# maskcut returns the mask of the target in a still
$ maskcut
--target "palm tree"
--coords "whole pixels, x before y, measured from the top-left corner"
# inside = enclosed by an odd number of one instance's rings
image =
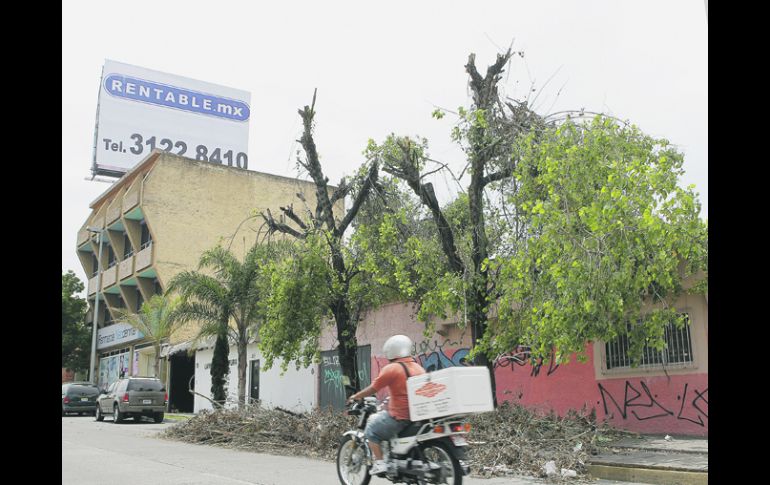
[[[218,246],[203,253],[199,261],[198,271],[185,271],[175,276],[170,283],[168,291],[178,291],[182,297],[182,302],[176,311],[180,319],[187,321],[197,321],[200,325],[196,341],[208,337],[220,337],[226,334],[237,347],[238,359],[238,402],[241,407],[245,402],[247,362],[247,346],[252,335],[257,336],[256,325],[260,317],[260,303],[262,295],[262,267],[273,252],[269,245],[255,244],[244,257],[244,261],[240,262],[228,249]],[[213,275],[201,273],[202,268],[213,270]],[[221,376],[214,376],[214,366],[212,366],[212,382]]]
[[[160,376],[160,348],[163,341],[171,337],[180,326],[180,322],[175,316],[175,310],[180,300],[160,295],[154,295],[148,300],[144,302],[138,312],[134,313],[121,308],[117,310],[117,319],[125,321],[143,333],[151,342],[155,349],[155,356],[154,369],[156,378]]]

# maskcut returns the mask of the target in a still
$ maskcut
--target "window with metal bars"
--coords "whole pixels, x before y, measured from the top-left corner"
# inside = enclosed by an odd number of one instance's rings
[[[663,351],[658,351],[645,345],[641,360],[637,367],[681,366],[693,363],[692,341],[688,314],[683,314],[686,323],[680,329],[672,322],[665,327],[664,337],[665,345]],[[628,354],[629,348],[628,335],[622,335],[613,341],[605,343],[606,369],[631,368],[631,359]]]

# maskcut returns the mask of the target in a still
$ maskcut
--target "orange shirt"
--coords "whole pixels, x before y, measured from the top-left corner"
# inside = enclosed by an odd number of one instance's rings
[[[402,366],[396,362],[404,362],[409,371],[410,377],[426,373],[421,365],[415,362],[412,357],[406,357],[393,360],[382,369],[378,376],[371,385],[378,392],[385,387],[389,387],[390,397],[388,408],[388,413],[396,419],[409,420],[409,409],[406,382],[408,377]]]

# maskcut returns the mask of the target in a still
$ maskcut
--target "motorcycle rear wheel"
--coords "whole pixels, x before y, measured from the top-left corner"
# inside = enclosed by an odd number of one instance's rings
[[[433,441],[420,446],[426,460],[441,466],[444,474],[444,480],[439,483],[450,485],[462,485],[463,473],[462,468],[452,446],[442,441]],[[420,484],[438,483],[420,480]]]
[[[369,472],[370,466],[367,462],[367,455],[366,444],[354,439],[351,435],[346,435],[341,439],[336,461],[338,476],[342,485],[368,485],[371,479]]]

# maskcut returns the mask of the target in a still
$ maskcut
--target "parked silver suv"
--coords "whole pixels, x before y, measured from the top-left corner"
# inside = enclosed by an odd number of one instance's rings
[[[118,380],[98,397],[96,409],[96,421],[103,421],[104,415],[111,414],[115,423],[121,423],[125,418],[132,417],[137,420],[144,416],[153,418],[156,423],[164,421],[164,412],[167,405],[168,395],[162,382],[158,378],[142,377],[131,377]]]

